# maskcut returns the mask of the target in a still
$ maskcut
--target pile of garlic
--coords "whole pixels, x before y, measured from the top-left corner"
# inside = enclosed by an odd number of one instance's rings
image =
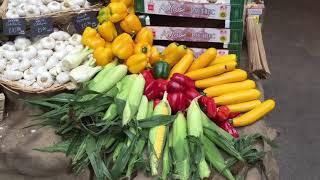
[[[78,10],[82,8],[86,8],[91,6],[91,5],[88,1],[84,0],[9,0],[8,6],[8,10],[6,14],[6,18],[30,17],[48,14],[62,11],[67,10]]]
[[[22,86],[30,86],[37,89],[37,88],[41,89],[50,87],[53,85],[61,85],[70,81],[69,72],[72,70],[63,68],[62,61],[68,54],[75,52],[79,52],[84,49],[81,43],[81,35],[77,34],[71,35],[66,32],[55,30],[56,31],[47,36],[31,40],[24,37],[18,37],[12,42],[7,42],[2,46],[0,48],[0,75],[1,79],[20,82]]]

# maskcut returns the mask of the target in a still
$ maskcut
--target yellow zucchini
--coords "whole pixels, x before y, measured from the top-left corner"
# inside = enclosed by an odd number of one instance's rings
[[[213,86],[229,83],[242,81],[247,79],[247,75],[246,71],[239,69],[235,69],[235,70],[216,76],[209,78],[201,80],[197,80],[195,83],[196,87],[199,88],[204,89]]]
[[[188,71],[188,72],[192,71],[206,67],[210,64],[210,62],[214,60],[217,54],[217,50],[214,48],[209,48],[194,61]]]
[[[255,88],[256,86],[255,82],[251,80],[247,80],[239,82],[225,84],[214,86],[207,88],[203,91],[206,93],[206,96],[213,97],[219,96],[225,94],[232,92],[244,90],[251,89]]]
[[[250,111],[244,114],[239,117],[234,118],[232,121],[233,126],[238,127],[249,125],[255,122],[264,116],[272,110],[274,109],[275,105],[275,101],[270,99],[269,99],[260,104]]]
[[[256,89],[248,89],[250,90],[246,90],[234,92],[222,95],[214,98],[214,100],[217,105],[227,105],[240,103],[259,99],[261,95],[261,92]]]
[[[194,55],[192,50],[188,49],[186,55],[184,55],[180,61],[175,65],[174,66],[171,70],[170,73],[169,78],[175,73],[177,73],[184,74],[188,69],[191,65],[194,59]]]
[[[227,105],[227,106],[230,110],[232,112],[247,112],[253,109],[260,104],[261,104],[261,101],[259,100],[252,100],[254,101],[250,101],[242,103]]]
[[[238,64],[234,61],[230,61],[232,62],[228,62],[219,64],[212,66],[208,66],[210,67],[203,68],[186,73],[185,75],[189,77],[194,80],[199,80],[209,78],[226,72],[234,70],[237,65]]]
[[[210,64],[210,66],[217,64],[228,62],[232,61],[236,61],[236,55],[234,54],[228,54],[230,55],[219,56],[214,59]]]

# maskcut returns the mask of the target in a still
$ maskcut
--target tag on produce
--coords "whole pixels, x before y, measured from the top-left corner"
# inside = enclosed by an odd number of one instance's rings
[[[97,12],[84,12],[86,13],[81,13],[76,16],[74,20],[75,27],[77,32],[80,33],[82,33],[86,27],[93,27],[93,28],[97,26],[98,25],[98,21],[96,17],[97,17]]]
[[[26,23],[25,19],[3,19],[3,34],[8,35],[24,35],[26,32]]]
[[[53,27],[53,23],[51,18],[47,17],[43,18],[41,18],[33,20],[29,23],[31,23],[30,27],[31,31],[31,33],[33,36],[40,35],[44,35],[52,33],[54,31]]]

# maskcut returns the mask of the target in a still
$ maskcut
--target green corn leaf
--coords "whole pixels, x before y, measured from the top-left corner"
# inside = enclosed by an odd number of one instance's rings
[[[66,153],[71,143],[71,140],[64,140],[66,141],[61,141],[51,146],[39,148],[35,148],[32,150],[34,150],[42,152],[61,152]]]
[[[42,107],[56,109],[56,108],[60,108],[60,106],[56,104],[47,102],[48,101],[40,100],[26,100],[24,101],[30,104]]]
[[[138,127],[143,128],[151,128],[162,125],[166,125],[172,123],[176,117],[177,116],[167,115],[157,115],[149,118],[144,119],[137,122],[138,126]],[[134,125],[132,122],[131,125]]]

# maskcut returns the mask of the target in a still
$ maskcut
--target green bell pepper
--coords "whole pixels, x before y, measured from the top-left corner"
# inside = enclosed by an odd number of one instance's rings
[[[153,67],[153,74],[155,78],[162,78],[167,79],[169,75],[170,70],[170,66],[167,62],[163,61],[159,61],[155,63]]]

